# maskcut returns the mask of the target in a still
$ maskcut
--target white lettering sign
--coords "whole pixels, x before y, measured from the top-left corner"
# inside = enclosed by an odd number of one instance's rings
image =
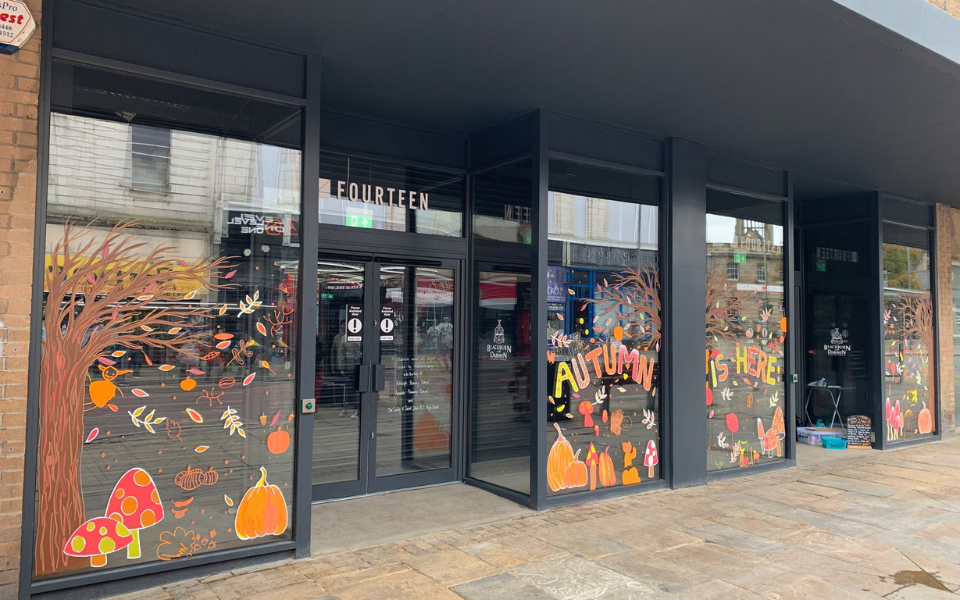
[[[429,193],[377,185],[325,179],[321,178],[319,182],[320,197],[355,202],[413,210],[429,210]]]

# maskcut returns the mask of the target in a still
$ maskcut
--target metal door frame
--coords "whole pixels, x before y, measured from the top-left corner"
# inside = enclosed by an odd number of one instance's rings
[[[462,464],[465,450],[462,423],[465,417],[465,364],[464,359],[466,291],[463,264],[462,239],[434,240],[429,254],[413,239],[410,244],[383,246],[376,231],[357,231],[352,243],[344,243],[344,227],[335,227],[336,250],[320,242],[316,258],[351,261],[364,264],[364,329],[378,332],[380,290],[380,264],[390,264],[412,266],[428,266],[449,269],[454,271],[454,339],[451,357],[453,376],[451,388],[451,464],[448,468],[379,477],[375,474],[376,439],[371,440],[371,433],[376,433],[377,392],[366,389],[360,392],[361,412],[358,479],[351,481],[312,485],[313,503],[463,480]],[[379,363],[379,336],[375,333],[365,336],[362,343],[363,365],[371,366]],[[309,467],[312,474],[313,454],[311,441]]]

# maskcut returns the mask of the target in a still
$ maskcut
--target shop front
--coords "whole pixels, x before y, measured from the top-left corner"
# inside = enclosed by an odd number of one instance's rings
[[[937,214],[933,203],[812,178],[805,172],[669,134],[652,135],[619,112],[571,116],[545,102],[503,109],[510,95],[494,88],[467,107],[439,75],[431,80],[431,115],[411,102],[410,90],[360,59],[354,70],[310,51],[272,45],[99,2],[57,0],[44,39],[38,198],[20,596],[82,597],[143,586],[142,579],[195,576],[275,558],[310,554],[312,516],[330,501],[442,484],[466,483],[538,510],[797,465],[797,427],[857,428],[862,446],[879,449],[943,436],[938,364]],[[357,96],[349,84],[395,83],[396,97]],[[140,31],[137,45],[121,33]]]

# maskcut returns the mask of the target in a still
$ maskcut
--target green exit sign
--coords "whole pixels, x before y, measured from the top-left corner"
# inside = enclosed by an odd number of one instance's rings
[[[335,296],[331,293],[321,293],[321,299],[326,300],[332,300]]]
[[[816,264],[816,270],[819,272],[826,272],[827,270],[827,265],[825,260],[818,260]]]
[[[745,264],[746,262],[746,254],[744,253],[735,253],[734,256],[734,262],[740,264]]]
[[[365,215],[346,215],[346,225],[351,227],[368,228],[373,228],[372,217]]]

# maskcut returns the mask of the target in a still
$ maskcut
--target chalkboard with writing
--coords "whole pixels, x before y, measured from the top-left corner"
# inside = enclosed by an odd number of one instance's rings
[[[847,445],[848,449],[868,449],[872,448],[871,436],[872,430],[870,417],[860,415],[854,415],[847,418]]]

